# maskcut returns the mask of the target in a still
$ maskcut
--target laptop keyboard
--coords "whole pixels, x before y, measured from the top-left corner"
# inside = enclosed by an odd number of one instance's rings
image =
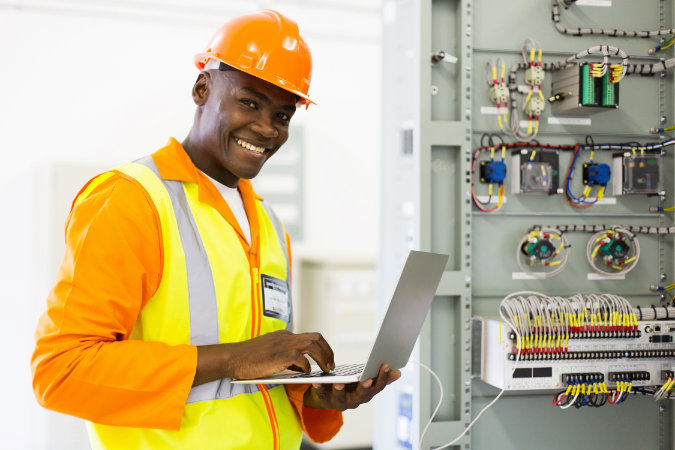
[[[329,372],[317,371],[312,372],[308,373],[303,373],[291,376],[291,378],[307,378],[327,376],[346,376],[358,374],[362,372],[364,368],[365,364],[354,364],[350,365],[339,365]]]

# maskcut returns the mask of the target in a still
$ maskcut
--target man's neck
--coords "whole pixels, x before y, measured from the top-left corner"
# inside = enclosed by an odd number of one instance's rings
[[[195,166],[204,173],[213,179],[230,188],[237,188],[240,178],[231,173],[231,172],[221,165],[203,156],[209,153],[201,150],[201,146],[193,140],[190,133],[181,144]]]

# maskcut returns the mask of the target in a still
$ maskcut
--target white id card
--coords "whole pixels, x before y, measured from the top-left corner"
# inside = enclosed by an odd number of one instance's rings
[[[283,280],[262,274],[261,279],[263,306],[263,313],[265,316],[278,319],[288,323],[290,318],[291,308],[291,303],[287,283]]]

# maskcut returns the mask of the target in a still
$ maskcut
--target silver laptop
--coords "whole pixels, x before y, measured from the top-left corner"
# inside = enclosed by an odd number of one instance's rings
[[[407,363],[431,305],[449,257],[444,255],[411,250],[404,267],[366,364],[337,365],[331,372],[323,372],[314,364],[311,373],[302,373],[287,371],[266,378],[249,380],[235,380],[231,383],[244,384],[295,384],[318,383],[351,383],[363,381],[377,376],[381,365],[387,363],[392,370],[403,368]]]

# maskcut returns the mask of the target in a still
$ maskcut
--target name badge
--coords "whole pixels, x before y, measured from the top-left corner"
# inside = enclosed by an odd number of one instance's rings
[[[291,303],[287,283],[283,280],[262,274],[261,279],[263,306],[263,314],[265,316],[281,320],[287,323],[289,322],[291,311]]]

